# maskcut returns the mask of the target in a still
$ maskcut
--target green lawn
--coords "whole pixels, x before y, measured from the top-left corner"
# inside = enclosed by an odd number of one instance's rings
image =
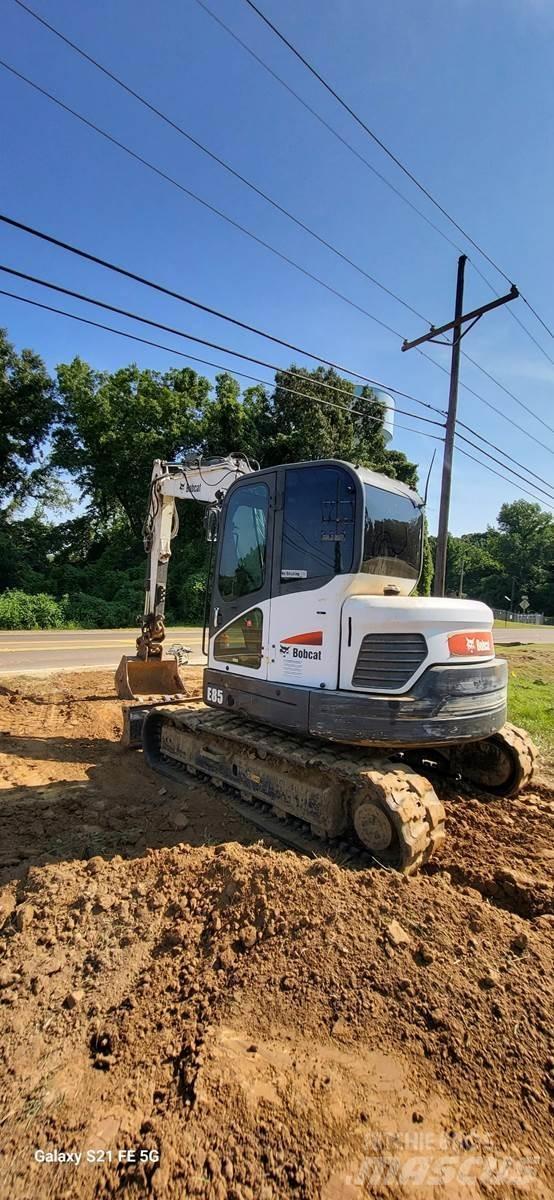
[[[513,627],[518,629],[523,628],[527,629],[540,628],[540,626],[531,625],[527,622],[523,622],[515,620],[511,621],[510,620],[506,621],[503,619],[495,619],[494,623],[494,627],[504,629]]]
[[[511,722],[526,729],[531,735],[541,750],[550,757],[554,757],[554,645],[531,645],[509,646],[499,645],[497,649],[500,656],[507,658],[509,665],[509,686],[508,717]]]

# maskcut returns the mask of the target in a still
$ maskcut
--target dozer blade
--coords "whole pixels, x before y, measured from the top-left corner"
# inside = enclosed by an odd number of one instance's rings
[[[178,661],[176,657],[142,659],[135,656],[123,655],[115,674],[115,687],[119,699],[140,699],[146,696],[164,696],[187,695],[187,688],[180,674]]]

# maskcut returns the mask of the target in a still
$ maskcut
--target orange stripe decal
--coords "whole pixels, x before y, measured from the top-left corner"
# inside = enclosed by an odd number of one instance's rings
[[[298,644],[314,646],[321,646],[323,643],[323,633],[321,630],[294,635],[290,637],[281,639],[281,644]]]

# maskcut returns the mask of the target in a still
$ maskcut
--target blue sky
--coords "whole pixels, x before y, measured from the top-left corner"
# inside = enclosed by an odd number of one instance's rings
[[[349,0],[262,0],[264,9],[516,283],[552,326],[554,83],[554,10],[547,0],[391,0],[382,6]],[[413,351],[402,355],[396,338],[191,200],[0,69],[2,210],[331,359],[444,407],[449,380]],[[392,194],[191,0],[124,0],[83,5],[33,0],[38,11],[234,166],[436,324],[450,318],[458,253]],[[409,338],[425,330],[420,321],[151,115],[9,0],[1,0],[4,59]],[[284,366],[291,361],[287,351],[0,226],[1,261]],[[459,237],[241,0],[208,0],[212,8],[328,121],[456,242]],[[182,360],[0,297],[0,321],[18,347],[33,346],[51,367],[78,354],[99,369],[113,369],[131,360],[162,370]],[[552,426],[554,369],[504,309],[485,317],[464,343],[468,352]],[[554,479],[554,436],[464,360],[461,379],[538,439],[533,441],[461,388],[459,416],[546,480]],[[521,497],[517,488],[456,455],[451,526],[454,533],[484,528],[505,501]],[[425,477],[435,442],[398,429],[393,443],[418,462]],[[466,309],[492,298],[482,279],[467,265]],[[515,309],[554,359],[554,343],[519,300]],[[33,285],[5,281],[0,286],[58,304]],[[469,253],[499,291],[507,290],[503,279],[469,247]],[[435,465],[429,503],[431,527],[437,520],[439,471]],[[92,309],[59,299],[60,305],[102,320]],[[449,350],[432,346],[433,357],[448,367]],[[168,336],[159,339],[186,351],[190,347]],[[115,317],[109,323],[131,329],[131,323]]]

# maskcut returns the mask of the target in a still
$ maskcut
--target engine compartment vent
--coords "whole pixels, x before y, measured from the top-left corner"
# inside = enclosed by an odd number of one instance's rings
[[[427,654],[427,644],[423,635],[416,633],[385,634],[366,634],[362,640],[352,680],[352,686],[367,690],[396,691],[406,685],[426,658]]]

